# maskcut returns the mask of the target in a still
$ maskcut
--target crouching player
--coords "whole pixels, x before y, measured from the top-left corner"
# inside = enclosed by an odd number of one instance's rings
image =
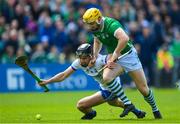
[[[78,48],[76,52],[78,58],[71,64],[71,66],[64,71],[59,73],[53,77],[47,80],[43,80],[40,84],[41,86],[50,83],[63,81],[65,79],[78,69],[82,69],[85,73],[91,76],[98,82],[101,90],[92,95],[81,99],[78,101],[77,106],[78,109],[85,114],[81,119],[93,119],[96,115],[96,111],[91,108],[94,106],[96,106],[106,102],[110,105],[118,107],[124,108],[123,112],[121,113],[120,117],[122,117],[126,116],[129,112],[133,112],[137,117],[138,118],[144,118],[146,113],[135,108],[135,107],[132,103],[127,97],[124,92],[121,85],[120,78],[116,77],[113,84],[114,84],[111,89],[108,89],[102,82],[102,72],[97,71],[99,70],[106,65],[106,62],[108,58],[108,56],[104,55],[99,55],[94,66],[90,67],[88,66],[92,58],[92,52],[91,45],[89,44],[83,44],[78,47]],[[121,73],[122,69],[119,73]]]

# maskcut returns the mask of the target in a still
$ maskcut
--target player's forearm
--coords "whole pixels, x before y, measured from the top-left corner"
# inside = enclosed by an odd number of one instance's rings
[[[47,83],[52,83],[59,82],[63,81],[66,77],[64,73],[62,72],[58,74],[47,80]]]
[[[96,56],[96,59],[102,47],[102,43],[99,42],[95,40],[94,43],[93,50],[93,54],[95,58]]]
[[[121,54],[120,52],[124,49],[129,40],[129,37],[122,28],[118,28],[115,32],[114,36],[118,39],[118,43],[116,49],[115,49],[113,54],[111,58],[111,61],[115,61]]]
[[[64,71],[57,74],[51,78],[47,80],[41,81],[43,82],[39,85],[45,85],[50,83],[61,82],[62,81],[71,75],[74,71],[71,66]]]
[[[113,53],[112,58],[111,56],[111,61],[115,61],[121,54],[120,52],[124,49],[128,42],[129,38],[121,40],[120,41],[119,39],[118,44],[116,48]]]

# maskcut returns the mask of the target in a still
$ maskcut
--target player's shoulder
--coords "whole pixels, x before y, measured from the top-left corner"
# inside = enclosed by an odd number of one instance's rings
[[[80,67],[80,63],[79,59],[77,59],[73,61],[71,65],[72,68],[76,70]]]
[[[122,29],[122,27],[121,23],[117,20],[109,17],[105,17],[104,21],[105,27],[105,28],[107,31],[114,30],[121,27]]]
[[[79,59],[76,59],[72,62],[75,63],[79,63]]]
[[[119,21],[113,18],[109,17],[104,17],[105,24],[106,23],[111,23],[109,24],[114,23],[119,23]]]

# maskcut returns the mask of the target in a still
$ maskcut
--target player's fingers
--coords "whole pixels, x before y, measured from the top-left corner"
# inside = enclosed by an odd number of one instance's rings
[[[41,86],[43,86],[43,83],[37,83]]]
[[[108,68],[111,69],[117,68],[116,67],[116,63],[112,62],[108,62],[107,65]]]
[[[96,60],[91,60],[89,63],[88,67],[92,67],[95,63]]]
[[[45,84],[46,83],[42,81],[42,82],[37,83],[41,86],[44,86]]]
[[[110,66],[107,67],[110,69],[114,69],[116,67]]]

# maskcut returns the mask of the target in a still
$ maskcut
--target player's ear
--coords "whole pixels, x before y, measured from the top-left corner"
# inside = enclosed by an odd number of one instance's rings
[[[96,24],[101,24],[102,18],[103,17],[99,17],[96,22],[98,23]]]

